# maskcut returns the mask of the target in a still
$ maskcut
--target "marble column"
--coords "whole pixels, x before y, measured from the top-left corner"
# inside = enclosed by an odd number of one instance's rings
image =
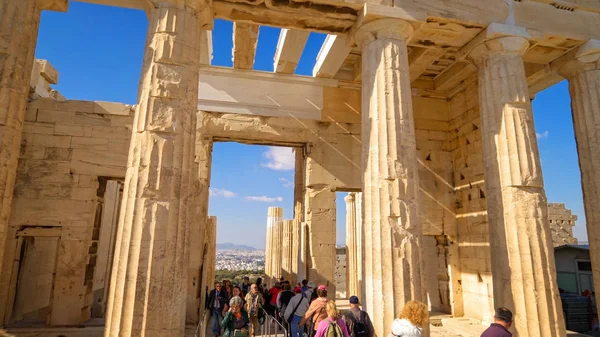
[[[304,212],[304,159],[305,161],[303,148],[294,148],[295,160],[294,189],[294,221],[293,230],[292,253],[292,272],[291,281],[295,284],[302,281],[306,272],[304,267],[302,254],[304,253],[301,243],[301,231]]]
[[[206,282],[209,291],[214,288],[216,269],[216,251],[217,229],[217,216],[209,216],[207,222],[206,236],[207,244],[207,282]]]
[[[67,11],[68,0],[0,0],[0,202],[0,271],[4,258],[4,252],[14,186],[21,143],[23,125],[29,92],[40,20],[41,10],[48,10]]]
[[[416,300],[427,303],[423,274],[421,254],[421,241],[422,229],[417,211],[418,183],[417,154],[407,48],[407,42],[413,34],[413,28],[408,22],[391,19],[383,19],[368,23],[358,29],[355,39],[362,48],[362,151],[364,175],[363,184],[364,240],[365,250],[364,271],[365,293],[363,302],[373,320],[377,336],[385,336],[394,320],[406,302]]]
[[[280,277],[275,275],[275,271],[273,267],[275,263],[275,257],[276,247],[275,230],[277,223],[280,223],[283,219],[283,209],[279,207],[268,207],[267,228],[267,237],[266,252],[265,267],[266,283],[268,287],[273,285],[272,279]],[[281,261],[279,261],[279,265],[281,265]]]
[[[273,226],[272,233],[272,237],[271,260],[271,271],[272,277],[271,279],[272,285],[276,283],[282,275],[282,254],[283,232],[283,221],[281,220],[275,222]]]
[[[567,62],[559,71],[569,82],[574,129],[579,157],[587,229],[594,280],[595,289],[600,289],[600,211],[598,207],[600,203],[600,40],[590,40],[579,49],[574,59]]]
[[[358,295],[358,271],[357,240],[356,207],[356,193],[350,193],[345,197],[346,207],[346,291],[347,297],[354,295]]]
[[[290,281],[292,274],[292,250],[293,230],[294,220],[284,220],[282,224],[282,275],[286,280]]]
[[[355,221],[357,229],[356,230],[356,252],[357,260],[356,258],[357,266],[357,295],[361,301],[363,301],[365,292],[363,278],[363,271],[364,249],[362,211],[362,199],[363,195],[362,192],[355,193],[354,201],[355,203],[355,214],[356,218]]]
[[[196,140],[196,160],[192,169],[190,172],[192,180],[190,184],[191,189],[191,198],[187,208],[188,214],[188,221],[190,228],[190,268],[188,280],[188,296],[187,301],[186,324],[197,324],[201,317],[200,313],[203,309],[206,294],[204,290],[207,285],[204,278],[205,269],[204,258],[207,237],[206,232],[208,217],[208,208],[210,177],[212,162],[212,151],[213,143],[211,138],[197,133]],[[208,284],[209,287],[213,286]]]
[[[155,2],[149,17],[149,30],[142,74],[139,102],[134,119],[122,209],[118,233],[110,292],[105,333],[106,337],[152,336],[181,337],[184,333],[188,284],[190,228],[187,218],[187,208],[191,193],[190,184],[194,165],[196,121],[200,51],[200,31],[201,27],[199,1],[160,0]]]
[[[554,258],[547,212],[547,201],[545,193],[526,75],[522,56],[529,46],[528,33],[523,28],[492,23],[478,38],[483,41],[468,55],[478,68],[479,97],[485,180],[493,281],[494,307],[509,307],[515,314],[514,329],[519,337],[539,337],[565,336],[565,329],[560,298],[557,287]]]

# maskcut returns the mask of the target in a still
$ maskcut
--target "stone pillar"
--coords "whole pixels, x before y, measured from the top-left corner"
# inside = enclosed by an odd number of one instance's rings
[[[282,275],[282,254],[283,232],[283,221],[281,220],[275,222],[272,229],[272,237],[271,258],[271,276],[271,285],[275,284],[279,279]]]
[[[595,289],[600,289],[600,211],[598,207],[600,203],[600,40],[590,40],[579,49],[574,59],[568,62],[560,69],[560,73],[569,80],[569,86],[575,134],[579,157],[586,221]],[[596,303],[600,303],[598,297]]]
[[[478,37],[482,41],[469,55],[478,68],[481,128],[485,171],[485,180],[495,307],[507,307],[515,313],[515,330],[520,337],[565,336],[565,329],[560,299],[557,287],[554,258],[547,212],[547,201],[544,189],[537,142],[522,55],[529,46],[527,31],[518,27],[492,24]]]
[[[355,209],[356,237],[356,248],[357,276],[357,295],[361,301],[364,301],[364,296],[365,292],[363,278],[364,272],[363,268],[364,258],[364,250],[362,210],[362,202],[363,192],[357,192],[354,197]]]
[[[356,207],[356,193],[350,193],[345,197],[346,207],[346,293],[347,297],[354,295],[358,295],[358,263],[357,248],[358,244],[357,240]]]
[[[384,19],[371,22],[359,28],[355,37],[358,44],[362,46],[362,79],[362,145],[364,177],[363,182],[364,232],[365,255],[364,266],[365,296],[364,303],[373,321],[377,336],[385,336],[405,303],[411,300],[419,300],[426,303],[421,255],[421,227],[417,210],[418,186],[417,154],[407,48],[407,42],[413,33],[413,27],[403,20]]]
[[[208,286],[208,291],[212,290],[214,286],[216,270],[216,251],[217,229],[217,216],[209,216],[207,222],[206,236],[207,244],[207,254],[206,265],[207,271],[206,275],[207,279],[206,285]]]
[[[23,125],[29,92],[40,19],[41,10],[53,10],[66,11],[68,4],[67,0],[0,0],[0,202],[0,271],[4,258],[4,250],[6,242],[14,186],[20,149]]]
[[[294,220],[284,220],[282,226],[282,276],[287,280],[291,280],[292,272],[292,250],[293,230]]]
[[[186,320],[187,324],[197,324],[200,317],[200,312],[204,309],[205,294],[204,290],[206,286],[204,276],[204,258],[206,243],[206,229],[208,218],[208,208],[210,176],[212,161],[212,149],[213,143],[211,137],[196,134],[196,160],[190,173],[193,181],[190,185],[192,189],[190,202],[187,207],[188,215],[188,222],[190,226],[190,268],[188,280],[188,290]]]
[[[304,251],[301,244],[301,234],[302,222],[304,218],[304,154],[303,148],[294,148],[295,158],[294,192],[294,219],[292,245],[292,272],[291,281],[295,284],[302,281],[305,276],[304,259],[302,255]]]
[[[139,99],[134,120],[122,210],[115,253],[114,272],[111,283],[110,296],[105,333],[106,337],[152,336],[181,337],[184,333],[188,286],[190,227],[187,220],[187,208],[191,193],[190,182],[194,165],[196,121],[200,51],[200,31],[201,27],[199,1],[156,0],[149,19],[149,29]]]
[[[265,267],[266,283],[269,287],[273,285],[272,280],[280,276],[275,275],[275,270],[273,270],[273,266],[275,263],[275,257],[274,255],[276,250],[275,247],[276,242],[274,234],[275,234],[275,228],[277,223],[283,221],[283,209],[279,207],[268,207],[267,230],[267,237],[266,252]]]

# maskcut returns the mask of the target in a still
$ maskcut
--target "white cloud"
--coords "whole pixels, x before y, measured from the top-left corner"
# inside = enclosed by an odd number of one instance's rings
[[[278,180],[282,182],[283,186],[284,187],[289,188],[287,187],[291,187],[295,184],[294,183],[283,177],[282,177]]]
[[[249,201],[265,202],[269,203],[278,202],[282,202],[284,198],[280,197],[276,197],[258,196],[247,196],[245,199]]]
[[[283,147],[269,147],[265,155],[269,162],[261,164],[261,166],[276,170],[282,171],[293,170],[295,166],[295,156],[291,148]]]
[[[545,131],[541,133],[536,133],[536,136],[538,140],[543,139],[548,137],[549,133],[549,131],[545,130],[547,131]]]
[[[236,196],[236,193],[233,192],[225,189],[211,188],[209,190],[209,195],[212,196],[217,197],[232,198]]]

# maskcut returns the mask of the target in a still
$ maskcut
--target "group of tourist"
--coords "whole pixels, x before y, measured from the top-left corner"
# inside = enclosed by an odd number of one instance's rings
[[[327,287],[320,284],[315,290],[313,282],[304,280],[292,288],[289,281],[281,279],[269,289],[264,289],[260,278],[253,284],[249,284],[249,278],[245,277],[241,286],[233,285],[227,280],[215,283],[215,287],[207,296],[206,309],[210,311],[212,318],[212,329],[213,337],[255,337],[261,318],[266,314],[278,320],[280,325],[285,327],[289,337],[304,337],[305,332],[308,337],[375,337],[375,331],[368,313],[360,309],[360,302],[358,296],[350,296],[349,301],[350,308],[341,315],[334,301],[328,299]],[[402,310],[398,318],[393,321],[389,337],[421,337],[423,329],[428,323],[428,308],[426,304],[418,301],[408,301]],[[508,330],[512,324],[512,312],[505,308],[498,308],[495,313],[494,322],[480,337],[508,337],[512,335]]]

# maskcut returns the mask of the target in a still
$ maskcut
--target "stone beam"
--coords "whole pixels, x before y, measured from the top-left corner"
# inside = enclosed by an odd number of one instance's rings
[[[344,62],[344,61],[351,51],[351,46],[349,46],[348,41],[340,36],[332,35],[328,35],[323,44],[321,49],[318,54],[316,63],[313,69],[313,77],[333,78],[339,70]]]
[[[322,12],[302,6],[278,6],[266,5],[262,2],[258,5],[254,5],[246,3],[217,0],[213,2],[213,7],[215,18],[252,23],[262,25],[267,25],[293,29],[307,30],[325,33],[344,34],[351,28],[355,21],[356,15],[337,15],[333,13],[325,14]],[[356,13],[359,11],[352,8],[346,8],[346,12]],[[329,11],[333,11],[337,7],[333,6]]]
[[[233,27],[233,58],[234,68],[239,69],[251,70],[253,67],[257,44],[258,40],[259,26],[254,24],[239,22],[234,22]]]
[[[310,34],[308,31],[304,31],[291,29],[282,29],[279,37],[274,62],[274,71],[278,73],[292,74],[294,73],[307,41]]]
[[[445,91],[449,90],[453,88],[472,74],[476,71],[476,68],[472,63],[460,61],[455,63],[442,73],[435,78],[434,83],[435,90],[441,91]]]
[[[48,10],[53,11],[66,12],[68,9],[69,0],[38,0],[38,5],[41,10]]]
[[[597,12],[582,10],[569,11],[557,8],[549,3],[544,3],[540,0],[515,2],[509,2],[494,0],[482,0],[478,1],[466,0],[457,0],[450,3],[433,0],[403,0],[401,5],[394,7],[377,4],[366,4],[357,20],[357,27],[366,22],[385,17],[403,19],[414,23],[419,22],[425,22],[429,19],[437,17],[451,17],[454,21],[466,26],[474,25],[486,27],[491,23],[512,21],[511,24],[526,28],[533,38],[549,35],[556,35],[584,41],[590,39],[600,39],[600,23]],[[596,6],[582,6],[581,9],[590,8],[595,8]]]
[[[420,75],[424,73],[430,65],[444,55],[445,51],[446,50],[440,49],[424,48],[420,48],[414,47],[409,54],[409,68],[411,82],[417,79]]]

